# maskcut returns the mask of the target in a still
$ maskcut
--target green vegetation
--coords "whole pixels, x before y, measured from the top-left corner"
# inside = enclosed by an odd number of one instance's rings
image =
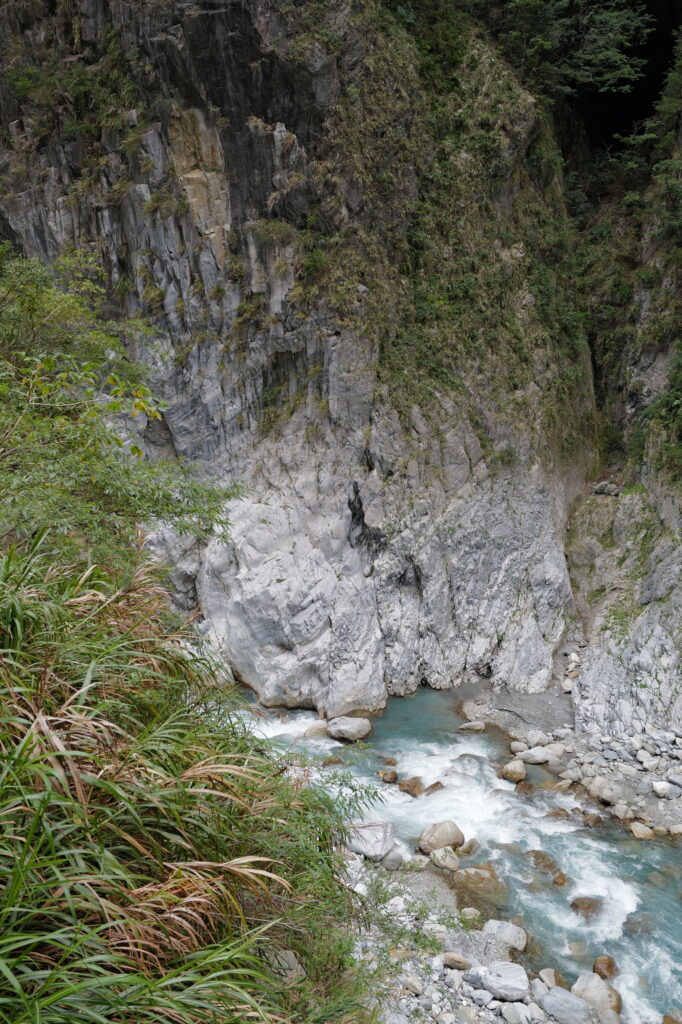
[[[598,399],[603,408],[602,434],[607,440],[607,454],[613,459],[626,455],[635,471],[644,457],[671,483],[682,486],[682,346],[678,332],[682,309],[682,262],[679,243],[682,239],[682,160],[677,129],[682,102],[682,36],[677,43],[675,59],[653,116],[628,138],[620,139],[620,149],[609,156],[597,179],[602,191],[586,197],[588,203],[582,240],[580,266],[584,300],[588,313],[587,327],[598,370]],[[640,366],[649,366],[659,357],[667,358],[668,387],[646,404]],[[627,393],[636,410],[626,415],[622,396]]]
[[[108,426],[116,417],[160,414],[139,372],[124,356],[125,335],[142,326],[105,323],[98,309],[103,297],[97,277],[81,260],[68,259],[53,273],[32,260],[13,259],[5,247],[0,265],[0,693],[0,1022],[204,1024],[362,1022],[369,1016],[359,1003],[365,990],[350,958],[355,896],[337,881],[340,865],[334,850],[344,830],[344,816],[364,799],[350,787],[333,801],[301,773],[288,778],[286,761],[244,731],[229,681],[192,635],[172,622],[156,573],[139,561],[132,542],[138,522],[156,516],[205,534],[221,519],[227,492],[200,483],[170,466],[150,466]],[[305,967],[306,978],[288,986],[271,966],[273,953],[293,949]]]
[[[498,0],[473,0],[469,9],[489,27],[513,65],[518,68],[529,83],[552,97],[594,92],[603,93],[629,92],[642,73],[645,60],[633,54],[633,49],[645,39],[651,28],[651,20],[643,3],[628,0]]]

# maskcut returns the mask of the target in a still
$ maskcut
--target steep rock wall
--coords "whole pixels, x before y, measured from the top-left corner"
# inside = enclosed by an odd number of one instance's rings
[[[554,654],[576,615],[563,546],[568,511],[592,462],[591,377],[587,350],[572,316],[571,249],[558,157],[546,116],[481,34],[461,20],[459,51],[440,91],[434,91],[413,43],[376,2],[210,4],[77,0],[56,6],[46,0],[4,9],[0,232],[25,252],[49,260],[70,245],[92,247],[109,275],[113,303],[131,315],[144,312],[154,323],[154,337],[139,348],[167,405],[162,425],[149,423],[142,437],[151,453],[185,457],[248,485],[247,497],[233,506],[231,538],[194,548],[160,530],[153,544],[172,563],[178,605],[202,612],[202,627],[266,703],[317,707],[329,714],[383,706],[389,694],[486,678],[498,687],[538,693],[552,685]]]

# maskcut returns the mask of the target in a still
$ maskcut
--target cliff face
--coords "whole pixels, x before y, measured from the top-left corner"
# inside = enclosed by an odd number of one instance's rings
[[[383,707],[388,695],[490,678],[497,687],[536,693],[560,684],[554,665],[563,641],[591,625],[580,571],[569,576],[564,547],[569,513],[595,463],[592,371],[574,297],[573,236],[565,210],[559,157],[547,116],[482,34],[462,17],[453,23],[454,51],[435,70],[407,34],[375,1],[211,4],[77,0],[57,4],[26,1],[0,14],[4,45],[0,103],[0,234],[31,255],[51,260],[66,246],[91,247],[109,275],[113,305],[130,315],[146,314],[155,329],[139,348],[168,407],[162,425],[149,423],[142,435],[150,455],[180,456],[247,485],[247,496],[233,507],[231,537],[198,549],[161,530],[154,545],[171,563],[179,607],[200,609],[204,630],[219,643],[238,674],[268,703],[317,707],[329,714]],[[649,493],[637,498],[657,537],[641,585],[665,611],[651,621],[650,603],[621,637],[591,634],[587,672],[575,697],[604,728],[625,729],[646,716],[665,721],[682,710],[676,690],[680,615],[660,579],[674,573],[677,521]],[[611,588],[615,567],[598,562]]]

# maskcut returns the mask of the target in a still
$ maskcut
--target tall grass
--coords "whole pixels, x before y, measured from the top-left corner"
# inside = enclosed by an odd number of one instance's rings
[[[257,752],[234,712],[234,697],[212,663],[192,650],[190,638],[165,627],[165,595],[147,567],[139,565],[126,586],[116,588],[104,573],[56,563],[42,533],[29,546],[9,548],[0,558],[0,1019],[7,1022],[174,1022],[228,1022],[335,1019],[331,1004],[340,1001],[338,1019],[360,1019],[342,992],[350,965],[349,936],[339,924],[353,912],[351,895],[338,881],[334,846],[344,826],[329,798],[310,787],[295,786],[267,748]],[[279,946],[298,949],[309,973],[306,982],[294,991],[284,988],[268,968],[262,952]],[[318,1016],[326,1002],[330,1015]]]

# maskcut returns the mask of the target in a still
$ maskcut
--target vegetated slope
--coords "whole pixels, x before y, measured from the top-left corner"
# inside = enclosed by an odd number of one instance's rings
[[[4,9],[0,231],[20,248],[51,261],[64,246],[95,246],[105,266],[113,304],[151,316],[155,330],[140,348],[167,403],[162,419],[143,423],[137,443],[147,451],[197,459],[216,476],[235,475],[249,485],[248,498],[232,508],[232,538],[204,544],[164,534],[156,544],[177,567],[172,579],[179,607],[201,612],[201,625],[265,702],[316,707],[328,713],[383,706],[389,694],[490,678],[496,688],[538,692],[553,685],[554,656],[567,632],[587,627],[589,616],[578,617],[563,547],[570,508],[597,464],[598,439],[588,335],[601,373],[597,324],[581,291],[582,228],[566,210],[585,183],[566,177],[560,145],[590,158],[579,110],[631,86],[645,66],[647,15],[641,5],[544,3],[476,3],[340,3],[112,4],[83,0],[77,4],[20,3]],[[639,714],[668,716],[667,698],[639,707],[644,692],[673,687],[678,662],[653,652],[632,682],[632,659],[617,659],[608,688]],[[658,633],[661,648],[675,650],[675,620]],[[667,517],[660,537],[674,547],[675,523]]]
[[[169,616],[166,593],[134,544],[136,523],[158,512],[199,534],[211,529],[227,493],[167,467],[149,467],[106,425],[113,415],[157,414],[144,382],[118,349],[114,329],[94,312],[101,291],[83,261],[67,261],[61,280],[35,261],[12,258],[0,249],[0,886],[0,1021],[131,1022],[362,1021],[362,980],[350,967],[351,921],[358,909],[337,876],[339,868],[334,848],[343,832],[344,796],[335,804],[319,789],[285,775],[286,764],[240,725],[231,679]],[[281,949],[296,951],[307,975],[292,986],[274,970],[272,957]]]

